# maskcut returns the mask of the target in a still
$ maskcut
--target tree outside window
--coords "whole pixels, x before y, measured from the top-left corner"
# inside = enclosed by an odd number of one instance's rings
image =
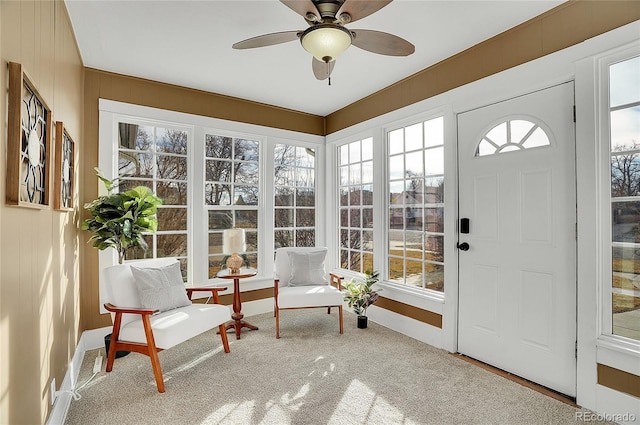
[[[316,242],[315,181],[315,150],[307,148],[285,144],[276,144],[274,154],[274,248],[298,246],[296,247],[314,247]]]

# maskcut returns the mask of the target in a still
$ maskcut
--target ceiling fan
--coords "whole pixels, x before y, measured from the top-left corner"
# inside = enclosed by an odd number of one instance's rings
[[[414,45],[398,36],[380,31],[361,29],[349,30],[344,25],[351,23],[370,15],[389,4],[392,0],[279,0],[284,4],[303,17],[310,27],[304,30],[279,32],[254,37],[233,44],[233,49],[245,49],[269,46],[283,43],[299,39],[304,49],[313,55],[312,64],[313,73],[318,80],[329,79],[337,58],[342,53],[351,45],[373,53],[394,56],[409,56],[415,51]]]

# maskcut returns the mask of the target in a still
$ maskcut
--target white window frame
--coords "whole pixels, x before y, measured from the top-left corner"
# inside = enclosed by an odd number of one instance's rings
[[[389,151],[389,134],[394,131],[402,129],[418,124],[424,125],[424,123],[435,119],[442,118],[443,144],[435,146],[423,147],[411,152],[421,152],[424,165],[424,156],[427,151],[442,147],[443,151],[443,171],[442,178],[446,181],[446,174],[447,160],[445,152],[447,143],[446,134],[446,115],[442,112],[429,115],[425,114],[411,119],[402,121],[388,126],[384,128],[385,150],[385,185],[383,189],[385,202],[385,217],[384,221],[385,231],[384,253],[385,261],[385,272],[384,276],[388,277],[389,273],[389,237],[390,225],[389,212],[392,207],[389,200],[390,198],[390,172],[388,164]],[[387,284],[414,291],[423,292],[428,294],[434,298],[440,300],[444,300],[445,289],[438,291],[424,287],[420,287],[406,283],[406,275],[403,283],[399,283],[386,280]],[[445,210],[445,199],[447,191],[447,186],[445,183],[443,201],[437,204],[441,205],[443,213],[443,232],[422,231],[423,236],[428,234],[433,236],[442,234],[443,239],[443,256],[446,252],[444,246],[444,242],[447,237],[447,222]],[[436,262],[421,260],[419,261],[424,264],[435,264]],[[416,204],[426,209],[426,203]],[[445,268],[445,261],[442,261],[443,275]],[[394,154],[396,155],[402,155],[407,152],[403,149],[402,153]],[[405,262],[408,257],[404,254],[402,257]],[[423,179],[426,180],[431,176],[424,176]],[[446,279],[444,278],[444,286],[446,289]],[[408,230],[403,228],[402,233]],[[406,181],[404,175],[402,181]]]
[[[363,141],[371,140],[373,157],[365,162],[372,161],[374,171],[376,169],[375,147],[375,143],[372,136],[356,138],[336,146],[337,172],[336,198],[337,212],[337,232],[336,236],[337,240],[336,248],[338,256],[337,266],[342,271],[361,275],[361,273],[348,268],[349,269],[342,268],[341,244],[342,220],[342,210],[351,211],[351,203],[346,208],[341,205],[341,197],[340,190],[344,187],[359,186],[361,189],[363,185],[362,181],[356,185],[351,184],[350,174],[346,186],[343,186],[341,180],[341,168],[346,167],[350,170],[353,165],[357,164],[361,166],[363,162],[361,157],[359,161],[351,163],[348,159],[346,164],[342,164],[340,152],[343,147],[356,143],[360,143],[360,154],[362,154],[362,150],[361,146]],[[360,267],[363,273],[367,271],[364,265],[364,253],[371,253],[373,258],[372,265],[372,270],[378,270],[377,264],[375,260],[376,244],[376,218],[376,205],[375,201],[376,195],[376,175],[373,171],[373,179],[365,184],[371,184],[373,193],[371,206],[373,226],[370,230],[373,236],[373,251],[364,251],[361,245],[360,249],[354,249],[349,245],[346,252],[359,251],[360,257]],[[364,226],[352,227],[350,223],[346,228],[350,234],[353,228],[359,231],[365,231]],[[359,207],[361,214],[363,209],[362,197],[361,196]]]
[[[609,70],[610,65],[640,55],[640,48],[637,44],[632,46],[622,48],[599,57],[596,62],[596,109],[598,129],[596,134],[597,140],[597,164],[599,171],[599,225],[599,261],[601,265],[597,285],[599,289],[598,298],[598,345],[640,357],[640,341],[625,337],[612,334],[613,321],[612,312],[612,267],[611,248],[612,244],[611,189],[611,176],[610,163],[611,159],[610,142]]]
[[[208,235],[210,231],[208,217],[208,212],[219,209],[224,210],[230,210],[234,212],[237,210],[258,210],[258,219],[257,228],[258,238],[257,257],[258,269],[262,271],[264,259],[259,254],[264,246],[261,239],[264,232],[261,231],[266,223],[263,217],[264,206],[265,202],[262,197],[258,197],[258,206],[242,207],[233,204],[220,206],[209,205],[205,203],[205,186],[206,182],[205,175],[205,166],[206,160],[211,158],[205,156],[205,139],[206,135],[213,135],[227,137],[234,139],[246,139],[258,142],[259,148],[259,174],[258,181],[259,193],[264,193],[265,186],[264,157],[266,150],[267,139],[264,136],[235,131],[223,130],[217,128],[205,127],[201,138],[195,145],[199,145],[199,149],[195,156],[201,155],[198,163],[198,167],[202,167],[202,179],[197,179],[202,187],[199,187],[194,200],[198,204],[192,209],[202,214],[201,229],[206,229],[207,236],[202,242],[203,245],[199,252],[207,252],[206,257],[203,261],[209,262],[208,245]],[[200,281],[207,281],[212,279],[208,277],[208,272],[200,276]],[[229,184],[235,185],[233,181]],[[205,270],[202,267],[199,271]]]
[[[187,171],[191,170],[189,162],[191,157],[190,149],[193,144],[193,126],[188,126],[173,122],[146,119],[118,114],[114,116],[114,125],[117,130],[119,123],[134,124],[144,126],[149,126],[171,130],[184,131],[187,135],[187,152],[186,156],[187,164]],[[153,236],[154,240],[159,236],[165,234],[186,234],[187,238],[187,244],[186,255],[177,258],[189,258],[189,255],[193,248],[193,242],[190,219],[192,207],[189,203],[189,199],[194,195],[191,191],[191,184],[192,178],[191,173],[187,172],[187,203],[185,206],[187,210],[187,227],[186,231],[180,231],[170,230],[164,231],[159,229]],[[117,136],[112,138],[114,153],[114,162],[110,164],[111,168],[99,168],[104,172],[107,177],[111,179],[119,177],[119,151],[121,150]],[[151,251],[150,255],[153,259],[157,254],[157,245],[149,246]],[[188,282],[193,270],[191,264],[187,262],[187,278]],[[155,160],[157,153],[155,149],[150,153]],[[125,176],[124,180],[132,181],[136,181]],[[156,181],[156,178],[151,178],[152,183]],[[153,169],[157,169],[156,164]],[[140,179],[147,181],[150,179]],[[111,252],[115,250],[107,250]]]
[[[273,216],[271,221],[273,230],[272,235],[273,240],[270,246],[275,247],[275,230],[291,230],[293,233],[293,246],[300,246],[296,234],[296,230],[304,230],[313,229],[315,246],[318,246],[318,239],[325,239],[320,236],[320,230],[318,226],[318,222],[320,218],[318,201],[320,200],[318,188],[319,184],[318,173],[318,158],[321,154],[316,147],[289,141],[275,141],[271,146],[271,156],[269,154],[271,170],[270,176],[272,184],[271,185],[273,191],[272,196],[273,207],[271,211]],[[310,170],[313,174],[314,206],[313,204],[314,216],[314,226],[297,226],[297,214],[298,210],[312,209],[307,206],[299,206],[297,203],[297,194],[294,198],[296,202],[289,206],[284,207],[275,205],[275,148],[278,144],[296,148],[313,149],[315,153],[313,167],[306,167],[294,165],[291,167],[298,169]],[[292,227],[275,227],[275,214],[277,209],[291,209],[294,223]],[[291,186],[279,185],[279,187],[287,187],[295,191],[298,186]],[[304,186],[308,188],[312,186]]]

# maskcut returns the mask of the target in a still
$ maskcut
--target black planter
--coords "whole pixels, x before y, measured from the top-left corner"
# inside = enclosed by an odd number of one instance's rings
[[[359,315],[357,317],[357,328],[362,329],[363,329],[367,328],[368,324],[368,318],[367,316]]]
[[[104,337],[106,353],[107,358],[108,357],[110,344],[110,341],[112,334],[109,334]],[[131,352],[127,351],[116,351],[116,355],[115,358],[120,358],[125,356],[129,354]]]

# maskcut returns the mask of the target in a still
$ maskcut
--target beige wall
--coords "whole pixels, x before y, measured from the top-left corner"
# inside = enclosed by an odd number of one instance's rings
[[[77,214],[9,206],[5,206],[6,143],[7,65],[9,61],[21,63],[52,111],[52,119],[63,121],[69,133],[76,143],[76,152],[82,152],[82,113],[83,67],[63,1],[1,0],[0,5],[0,80],[3,84],[0,114],[5,124],[0,134],[0,236],[0,424],[36,424],[44,422],[50,410],[50,384],[54,378],[59,389],[79,338],[79,275]]]

